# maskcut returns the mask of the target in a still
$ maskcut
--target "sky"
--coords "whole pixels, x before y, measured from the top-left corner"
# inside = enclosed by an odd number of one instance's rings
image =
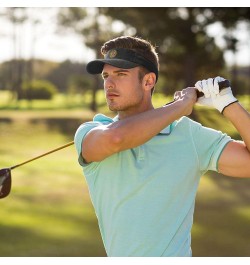
[[[26,23],[21,27],[17,28],[16,33],[21,36],[19,44],[16,48],[16,54],[21,54],[22,58],[29,59],[32,55],[36,58],[45,59],[59,62],[68,59],[81,62],[93,59],[94,55],[92,51],[84,46],[83,41],[80,37],[72,32],[59,32],[55,20],[56,12],[59,8],[55,7],[42,9],[34,7],[36,8],[32,8],[32,14],[35,18],[40,19],[41,22],[34,27],[31,23]],[[13,25],[7,20],[0,17],[0,62],[13,58],[14,48],[12,39],[13,33]],[[5,7],[0,7],[0,13],[4,11]]]
[[[27,23],[17,30],[17,34],[21,35],[19,47],[16,47],[16,53],[21,54],[22,58],[29,59],[32,55],[37,58],[60,62],[68,59],[77,62],[87,62],[94,59],[94,53],[89,49],[85,47],[82,38],[72,32],[58,32],[58,29],[56,25],[55,18],[58,7],[43,8],[43,13],[39,7],[32,7],[32,16],[39,19],[43,23],[40,23],[34,27],[29,23]],[[0,62],[2,62],[13,58],[13,52],[14,50],[12,38],[13,34],[13,25],[1,16],[0,17]],[[236,35],[239,39],[238,51],[236,55],[236,61],[237,65],[250,66],[250,28],[247,28],[246,24],[240,23],[236,31]],[[215,37],[216,42],[219,46],[223,47],[225,44],[222,37],[223,29],[219,23],[210,27],[208,31],[210,35]],[[225,59],[228,64],[233,64],[235,59],[230,51],[225,54]],[[1,5],[0,8],[0,14],[4,12],[5,7]]]

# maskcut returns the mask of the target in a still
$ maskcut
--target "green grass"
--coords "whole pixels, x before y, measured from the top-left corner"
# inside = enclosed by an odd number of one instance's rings
[[[34,110],[38,111],[43,110],[60,110],[81,109],[85,109],[89,107],[92,100],[92,95],[89,91],[84,94],[65,94],[59,93],[54,96],[52,100],[34,100],[30,101],[26,100],[21,100],[17,101],[12,95],[9,91],[0,91],[0,110],[22,110],[20,111],[29,110]],[[106,103],[103,91],[99,90],[96,95],[97,105],[106,107]]]
[[[202,177],[196,200],[196,208],[192,233],[193,239],[192,243],[194,256],[213,256],[217,257],[234,256],[238,257],[243,256],[248,257],[250,254],[249,249],[250,227],[250,208],[249,204],[250,200],[249,188],[250,184],[250,179],[241,179],[231,178],[211,172]]]
[[[23,256],[37,257],[92,256],[105,256],[96,218],[91,202],[87,186],[80,167],[77,163],[76,150],[72,146],[23,166],[12,171],[13,184],[11,193],[7,198],[0,200],[0,256],[16,257]],[[237,179],[225,177],[214,173],[209,173],[202,177],[197,196],[194,223],[192,235],[193,256],[249,256],[250,220],[250,179]],[[72,140],[76,129],[83,121],[91,119],[94,113],[82,108],[63,108],[58,105],[55,109],[51,108],[53,100],[42,111],[38,105],[34,104],[34,111],[27,108],[16,110],[9,108],[0,111],[0,168],[11,166],[64,144]],[[233,136],[238,137],[233,127],[216,111],[209,109],[196,107],[195,115],[203,124],[226,132]],[[157,107],[171,100],[159,95],[154,100]],[[101,103],[99,109],[108,112]],[[5,104],[1,97],[0,104]]]
[[[194,256],[233,257],[250,256],[249,248],[250,228],[250,194],[249,190],[250,184],[250,179],[246,179],[232,178],[224,176],[215,172],[209,172],[201,178],[196,200],[196,208],[194,218],[194,225],[192,231],[192,244]],[[216,111],[210,108],[206,108],[197,106],[195,114],[199,121],[204,125],[226,133],[235,139],[241,139],[237,132],[230,122]],[[250,110],[249,96],[238,98],[243,106]]]
[[[105,256],[105,254],[93,208],[89,196],[88,190],[80,167],[77,163],[77,158],[74,146],[71,146],[23,166],[12,170],[12,177],[13,181],[11,194],[7,198],[0,200],[0,232],[1,236],[0,245],[0,256]],[[73,140],[74,128],[63,133],[60,128],[63,122],[68,122],[69,114],[65,120],[59,115],[58,125],[48,122],[51,116],[55,118],[55,113],[46,113],[44,117],[42,112],[38,113],[22,113],[22,119],[18,119],[19,113],[13,112],[9,121],[3,122],[5,115],[0,111],[0,157],[0,168],[14,165]],[[89,117],[83,116],[82,120]]]

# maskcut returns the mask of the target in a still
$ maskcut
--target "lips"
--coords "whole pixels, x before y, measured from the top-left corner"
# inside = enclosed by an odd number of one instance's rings
[[[113,92],[110,92],[106,94],[106,96],[108,99],[112,99],[120,96],[118,94]]]

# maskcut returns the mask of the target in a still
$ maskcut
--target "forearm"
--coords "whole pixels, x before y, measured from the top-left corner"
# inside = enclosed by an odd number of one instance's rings
[[[239,133],[246,146],[246,147],[250,153],[250,113],[245,110],[239,103],[235,103],[233,104],[232,104],[226,108],[225,109],[223,113],[225,117],[227,117],[235,127]]]
[[[185,115],[186,109],[185,104],[183,104],[183,101],[177,101],[170,104],[160,108],[149,110],[133,116],[124,119],[116,122],[107,127],[115,131],[114,134],[117,140],[117,144],[119,145],[119,151],[120,151],[135,147],[145,143],[174,121]]]
[[[205,94],[205,97],[202,97],[200,103],[201,103],[207,106],[213,106],[221,112],[223,112],[224,116],[230,120],[235,127],[240,135],[243,141],[231,141],[226,145],[221,154],[218,162],[218,166],[219,172],[223,174],[228,176],[239,177],[250,177],[250,136],[249,132],[250,128],[250,114],[238,103],[236,98],[233,96],[232,92],[231,87],[227,87],[218,93],[218,82],[221,82],[226,79],[221,77],[218,77],[196,82],[197,89]]]

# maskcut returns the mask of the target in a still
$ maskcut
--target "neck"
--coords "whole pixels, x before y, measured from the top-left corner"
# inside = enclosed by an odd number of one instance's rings
[[[139,106],[135,106],[134,108],[127,109],[129,110],[118,111],[118,115],[119,119],[120,120],[136,115],[146,111],[154,109],[152,102],[151,101],[146,104],[143,104],[138,107]]]

